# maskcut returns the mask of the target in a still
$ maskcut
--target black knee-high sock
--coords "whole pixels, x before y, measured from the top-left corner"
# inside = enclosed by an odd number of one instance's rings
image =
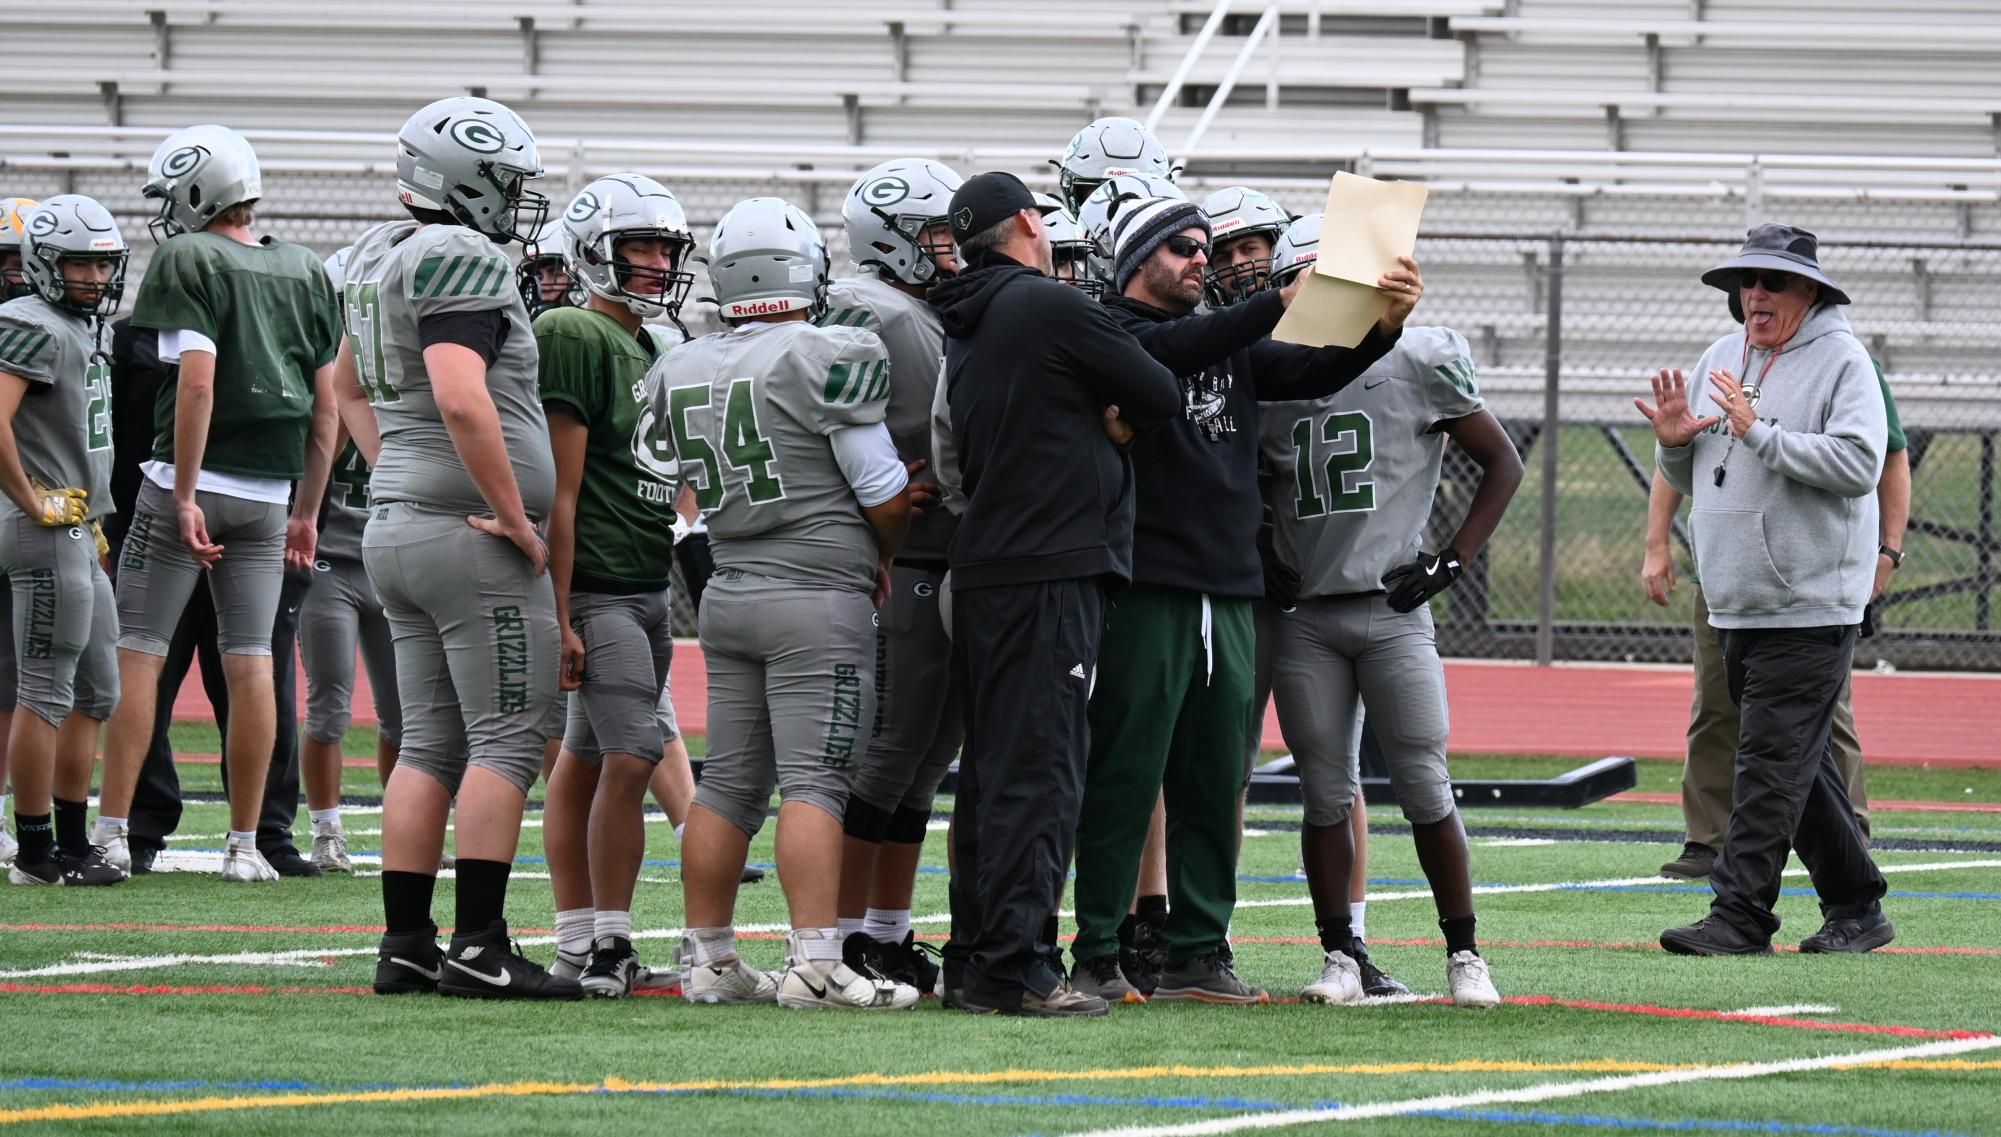
[[[456,922],[455,936],[481,932],[503,919],[506,894],[511,865],[505,862],[461,859],[456,862],[457,881]]]
[[[1353,949],[1352,921],[1349,916],[1344,915],[1338,918],[1317,921],[1317,929],[1324,952],[1334,952],[1351,953]]]
[[[437,878],[433,874],[388,870],[381,876],[387,932],[392,935],[436,930],[432,921],[431,908]]]
[[[68,855],[82,857],[88,852],[87,805],[82,801],[71,801],[56,797],[53,801],[56,845]]]
[[[51,814],[31,815],[16,811],[15,816],[19,845],[17,860],[20,865],[38,865],[48,861],[55,844]]]

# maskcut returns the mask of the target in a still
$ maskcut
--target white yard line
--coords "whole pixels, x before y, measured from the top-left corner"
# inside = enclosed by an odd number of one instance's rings
[[[1767,1018],[1833,1014],[1839,1011],[1839,1006],[1824,1004],[1797,1004],[1791,1005],[1751,1007],[1725,1013],[1729,1016]]]
[[[1738,1080],[1957,1054],[2001,1048],[2001,1037],[1989,1036],[1932,1042],[1905,1047],[1768,1062],[1712,1066],[1546,1083],[1510,1090],[1489,1090],[1329,1108],[1254,1113],[1176,1125],[1144,1125],[1086,1131],[1072,1137],[1204,1137],[1317,1123],[1364,1120],[1445,1111],[1454,1111],[1500,1104],[1526,1104],[1651,1087],[1713,1081]]]

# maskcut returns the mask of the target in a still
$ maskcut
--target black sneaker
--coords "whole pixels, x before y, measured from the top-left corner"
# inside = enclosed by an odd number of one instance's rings
[[[437,928],[432,926],[422,931],[384,935],[379,943],[377,967],[373,983],[374,992],[381,995],[432,993],[437,990],[441,974],[443,956],[436,942]]]
[[[1718,854],[1716,850],[1706,845],[1692,841],[1686,843],[1679,857],[1661,866],[1660,875],[1673,879],[1686,880],[1700,879],[1710,875]]]
[[[1711,915],[1690,926],[1668,929],[1659,936],[1661,946],[1671,954],[1699,956],[1742,955],[1771,955],[1774,951],[1769,940],[1755,940],[1747,937],[1723,921]]]
[[[156,859],[163,850],[158,846],[129,844],[129,854],[131,858],[131,875],[149,875],[154,872]]]
[[[621,998],[631,994],[640,970],[639,958],[629,939],[619,937],[605,937],[595,942],[589,964],[583,972],[580,983],[585,994],[596,997]],[[552,976],[551,981],[564,981]]]
[[[886,977],[884,945],[864,932],[853,932],[842,941],[842,962],[859,975],[871,977]]]
[[[443,961],[442,974],[437,987],[439,994],[467,998],[581,1000],[585,991],[578,980],[559,978],[521,954],[509,936],[505,920],[496,920],[487,928],[477,932],[459,932],[453,936]]]
[[[1164,932],[1166,912],[1139,918],[1135,924],[1131,947],[1122,946],[1118,958],[1120,970],[1131,987],[1143,997],[1150,997],[1157,986],[1166,967],[1167,947]]]
[[[928,944],[920,944],[914,939],[914,931],[908,933],[900,943],[879,944],[878,965],[887,978],[916,987],[921,994],[930,995],[936,990],[940,974],[939,966],[931,957],[937,953],[937,949]]]
[[[9,879],[13,884],[76,887],[106,886],[121,883],[126,879],[126,874],[108,862],[102,846],[90,845],[83,856],[64,853],[58,846],[51,846],[47,859],[38,864],[27,864],[18,859],[9,871]]]
[[[1351,940],[1350,954],[1359,967],[1362,991],[1365,997],[1380,997],[1406,995],[1410,993],[1407,986],[1386,973],[1373,963],[1360,936]]]
[[[1888,944],[1896,937],[1894,926],[1878,908],[1862,918],[1833,918],[1826,920],[1819,931],[1805,938],[1799,945],[1800,952],[1810,954],[1865,953]]]
[[[268,863],[282,878],[323,878],[324,872],[317,864],[302,856],[294,846],[287,844],[264,847],[258,849]]]
[[[1149,997],[1151,1001],[1191,1001],[1221,1004],[1269,1004],[1272,997],[1264,990],[1247,984],[1235,974],[1231,957],[1222,950],[1214,950],[1198,956],[1177,967],[1164,971],[1159,978],[1158,985]]]

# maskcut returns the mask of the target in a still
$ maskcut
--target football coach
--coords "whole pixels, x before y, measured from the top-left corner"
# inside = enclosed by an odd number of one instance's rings
[[[951,938],[943,963],[946,997],[969,1010],[1049,1017],[1103,1015],[1107,1004],[1066,986],[1058,949],[1041,934],[1061,898],[1081,807],[1087,744],[1086,711],[1104,623],[1107,589],[1130,580],[1135,509],[1133,471],[1125,447],[1134,434],[1163,424],[1180,411],[1180,386],[1100,304],[1052,277],[1052,251],[1039,206],[1019,178],[994,171],[969,178],[952,197],[949,217],[964,269],[930,291],[946,336],[942,378],[967,506],[948,555],[952,574],[955,679],[964,693],[965,739],[955,803]]]

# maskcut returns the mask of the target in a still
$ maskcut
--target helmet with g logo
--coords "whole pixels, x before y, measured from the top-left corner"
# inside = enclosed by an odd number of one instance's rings
[[[82,195],[68,194],[53,196],[26,212],[22,270],[33,293],[54,305],[85,315],[109,317],[121,303],[129,249],[111,214],[98,201]],[[102,278],[73,282],[64,278],[63,263],[74,260],[104,261],[109,268]]]
[[[157,214],[147,226],[156,243],[181,233],[202,231],[222,210],[261,198],[261,171],[254,150],[239,132],[220,125],[206,124],[184,128],[169,135],[156,149],[150,161],[143,196],[159,202]]]
[[[34,200],[25,198],[0,199],[0,261],[11,255],[14,259],[14,266],[0,269],[0,301],[33,294],[20,268],[20,258],[23,246],[25,214],[37,204]]]
[[[953,244],[948,227],[941,243],[926,243],[922,238],[927,227],[948,225],[949,200],[963,182],[959,175],[941,162],[915,158],[887,161],[865,172],[851,187],[841,211],[854,263],[861,267],[875,267],[883,276],[913,285],[927,285],[940,274],[936,257],[953,255]]]
[[[678,311],[695,277],[686,267],[694,241],[679,201],[659,182],[638,173],[620,173],[596,179],[577,194],[558,223],[562,258],[571,277],[597,296],[624,303],[633,313],[645,319]],[[640,265],[618,258],[619,242],[644,237],[669,243],[671,267],[666,269]]]
[[[440,212],[500,243],[530,243],[548,215],[548,198],[525,187],[527,182],[544,174],[534,134],[510,108],[492,100],[468,96],[455,96],[433,102],[412,115],[399,132],[397,170],[399,198],[408,206]]]

